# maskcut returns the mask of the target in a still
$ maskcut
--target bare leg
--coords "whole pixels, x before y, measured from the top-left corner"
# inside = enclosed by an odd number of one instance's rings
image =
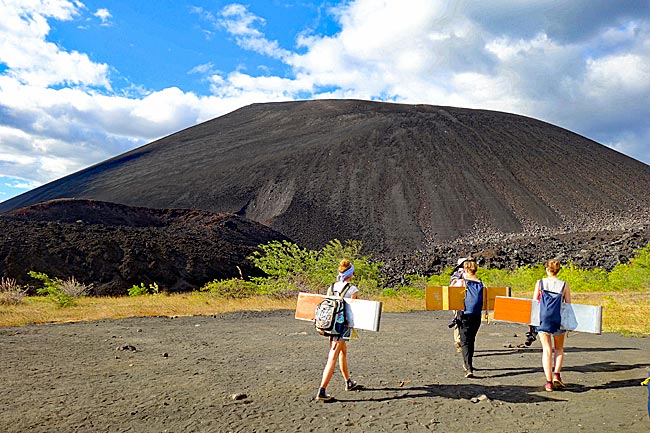
[[[564,344],[565,334],[554,335],[554,372],[559,374],[561,370],[564,356]]]
[[[347,345],[344,341],[340,341],[341,349],[338,356],[339,364],[340,369],[344,379],[347,381],[350,377],[347,362]]]
[[[553,350],[551,340],[551,335],[546,333],[539,333],[539,338],[542,345],[543,350],[542,357],[542,364],[546,378],[547,382],[551,382],[553,369],[552,360]]]
[[[322,379],[320,386],[322,389],[327,387],[335,369],[336,361],[342,348],[345,343],[341,341],[331,341],[330,344],[330,349],[328,355],[328,359],[325,367],[323,372]]]

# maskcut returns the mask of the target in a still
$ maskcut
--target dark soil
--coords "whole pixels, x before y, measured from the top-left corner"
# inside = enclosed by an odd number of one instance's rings
[[[0,430],[7,433],[186,432],[467,432],[529,433],[566,432],[647,432],[650,425],[647,410],[647,389],[639,384],[649,375],[650,338],[629,338],[616,334],[570,334],[566,342],[566,353],[562,377],[569,389],[561,392],[544,392],[540,342],[519,350],[526,329],[520,325],[484,322],[478,334],[475,361],[476,379],[464,379],[461,356],[453,348],[451,331],[447,327],[449,312],[384,313],[380,333],[360,332],[361,338],[350,342],[348,356],[351,374],[364,388],[345,393],[340,372],[336,370],[328,390],[337,400],[327,404],[313,401],[328,353],[327,340],[316,334],[311,323],[293,320],[293,310],[266,313],[246,312],[209,317],[157,318],[0,328],[0,352],[2,356],[0,406]]]

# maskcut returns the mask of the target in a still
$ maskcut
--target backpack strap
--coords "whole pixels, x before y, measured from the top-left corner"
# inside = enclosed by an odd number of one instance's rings
[[[351,283],[347,282],[344,287],[340,295],[341,298],[344,298],[351,285],[349,284]]]
[[[327,291],[326,296],[333,296],[333,289],[334,283],[333,283],[328,287]]]

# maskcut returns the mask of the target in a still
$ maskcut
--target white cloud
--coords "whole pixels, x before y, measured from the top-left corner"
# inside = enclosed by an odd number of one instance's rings
[[[591,0],[522,2],[517,0],[473,2],[414,0],[350,0],[330,9],[341,30],[332,35],[297,33],[294,47],[282,47],[263,33],[266,21],[241,4],[232,4],[213,12],[194,7],[192,11],[213,24],[212,30],[230,35],[240,47],[283,63],[290,73],[280,76],[266,72],[260,77],[242,70],[217,71],[218,57],[208,59],[188,72],[205,76],[212,94],[201,96],[174,86],[156,90],[113,89],[107,64],[94,62],[84,53],[72,51],[48,41],[51,21],[77,19],[86,9],[80,2],[61,0],[2,0],[3,16],[0,22],[0,63],[7,66],[0,74],[0,176],[20,177],[33,182],[46,182],[160,137],[251,103],[310,98],[361,98],[491,109],[536,117],[570,129],[650,163],[650,7],[647,2]],[[93,14],[108,24],[113,17],[107,9],[99,9]],[[254,70],[265,71],[264,64]]]
[[[53,85],[72,85],[95,86],[110,88],[107,65],[92,62],[87,55],[76,51],[67,52],[53,43],[45,41],[50,29],[47,19],[69,20],[77,15],[80,3],[54,0],[45,2],[31,1],[5,0],[3,6],[3,18],[0,27],[0,62],[8,66],[8,75],[23,83],[46,87]]]
[[[99,18],[102,26],[108,26],[112,25],[111,20],[112,16],[108,9],[104,8],[101,8],[96,11],[93,15]]]
[[[258,24],[262,26],[266,23],[264,19],[249,12],[247,8],[240,4],[230,4],[222,9],[219,16],[216,20],[216,24],[224,28],[230,34],[234,36],[237,42],[242,48],[275,58],[281,59],[290,55],[290,52],[280,47],[277,41],[272,41],[265,38],[262,32],[254,27]]]

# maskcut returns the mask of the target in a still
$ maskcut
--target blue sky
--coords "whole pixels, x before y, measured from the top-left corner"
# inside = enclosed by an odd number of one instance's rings
[[[422,0],[359,0],[316,2],[305,0],[275,0],[240,2],[207,0],[105,1],[52,0],[0,0],[0,201],[169,134],[252,103],[321,98],[356,98],[498,110],[534,117],[571,130],[650,164],[650,2],[646,0],[492,0],[485,2]]]

